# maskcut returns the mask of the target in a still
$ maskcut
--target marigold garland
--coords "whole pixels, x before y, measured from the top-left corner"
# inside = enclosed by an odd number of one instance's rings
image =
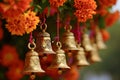
[[[109,7],[115,4],[116,4],[117,0],[98,0],[98,1],[100,5],[105,7]]]
[[[94,14],[96,14],[95,10],[97,6],[95,1],[93,0],[74,0],[74,7],[77,9],[74,14],[77,18],[78,20],[78,22],[87,22],[85,21],[92,18]]]
[[[11,32],[12,35],[18,35],[22,36],[24,34],[26,33],[24,32],[28,33],[32,32],[35,28],[36,30],[36,25],[40,22],[39,17],[37,17],[35,12],[31,11],[29,11],[25,13],[18,16],[19,17],[12,18],[8,18],[7,21],[6,28],[7,28],[9,32]]]
[[[56,7],[64,6],[62,5],[67,1],[65,0],[49,0],[51,6]]]
[[[105,19],[106,25],[106,26],[110,27],[111,26],[118,20],[120,16],[120,12],[118,11],[115,12],[107,15]]]
[[[23,36],[21,35],[25,34],[25,20],[26,20],[24,15],[19,15],[18,17],[12,18],[8,18],[7,21],[6,28],[7,28],[9,32],[11,32],[12,35],[18,35]]]
[[[93,18],[93,14],[97,14],[95,12],[89,9],[87,10],[75,10],[77,11],[73,14],[77,17],[78,21],[79,22],[85,22],[89,19]],[[86,13],[87,13],[87,14],[86,15]]]
[[[32,32],[35,28],[36,30],[36,25],[38,25],[39,21],[40,23],[39,17],[37,17],[35,12],[31,11],[28,11],[28,12],[24,14],[26,20],[25,21],[25,31],[28,33]]]
[[[15,17],[19,15],[25,11],[30,7],[30,2],[31,4],[32,0],[4,0],[4,1],[0,3],[0,11],[1,9],[0,13],[2,13],[2,14],[5,18],[12,17],[10,18]]]

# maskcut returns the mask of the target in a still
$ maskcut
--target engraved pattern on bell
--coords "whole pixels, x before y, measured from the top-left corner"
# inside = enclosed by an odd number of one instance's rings
[[[50,34],[46,32],[45,33],[47,26],[45,23],[46,28],[45,26],[45,29],[41,27],[42,31],[41,33],[40,31],[38,35],[37,33],[36,42],[37,45],[36,46],[35,52],[36,51],[40,54],[38,55],[47,54],[55,54],[55,53],[52,48]]]
[[[74,62],[76,65],[81,67],[82,66],[86,66],[90,65],[87,60],[85,55],[84,48],[83,48],[79,46],[78,49],[79,47],[79,51],[77,53],[74,58]]]
[[[39,60],[40,62],[38,54],[35,50],[34,52],[34,48],[36,47],[35,43],[31,43],[35,46],[33,48],[31,47],[30,46],[30,42],[28,45],[29,50],[30,48],[31,50],[30,51],[26,53],[25,64],[24,69],[23,73],[24,71],[24,74],[39,73],[44,72],[46,71],[42,70],[41,65],[40,67],[40,63]]]
[[[70,25],[69,27],[71,28],[66,29],[65,33],[63,34],[61,42],[62,42],[63,47],[61,47],[65,50],[78,50],[77,45],[75,41],[75,39],[74,34],[70,31],[72,27]]]
[[[59,42],[57,46],[58,46],[58,48],[56,52],[56,57],[54,61],[49,68],[53,68],[62,69],[69,69],[70,68],[67,64],[66,60],[65,53],[61,48],[61,43]]]

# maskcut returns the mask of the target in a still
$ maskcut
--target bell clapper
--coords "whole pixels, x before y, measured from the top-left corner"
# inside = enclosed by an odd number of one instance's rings
[[[42,59],[45,60],[47,60],[47,54],[43,54],[43,55]]]
[[[60,74],[60,76],[63,72],[61,68],[58,68],[58,74]]]
[[[36,77],[34,73],[31,73],[30,78],[30,80],[34,80],[35,78]]]

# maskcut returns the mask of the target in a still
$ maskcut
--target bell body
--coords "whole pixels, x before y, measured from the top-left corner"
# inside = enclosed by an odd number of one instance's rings
[[[56,52],[56,57],[54,61],[49,68],[63,69],[67,69],[71,68],[67,65],[65,53],[62,49],[58,49]]]
[[[50,36],[50,34],[46,32],[41,32],[37,35],[36,42],[36,47],[35,51],[36,51],[40,54],[38,55],[47,54],[55,54],[55,53],[52,49],[51,41]]]
[[[88,34],[83,34],[83,37],[82,44],[85,49],[85,51],[91,51],[92,49],[92,48],[89,36]]]
[[[77,45],[75,41],[75,38],[73,33],[71,32],[69,31],[71,30],[66,30],[66,32],[64,33],[62,37],[62,42],[61,40],[62,44],[62,48],[65,50],[78,50]]]
[[[90,54],[91,54],[90,61],[93,62],[100,62],[101,60],[101,59],[98,52],[97,45],[95,44],[93,44],[93,49]]]
[[[104,42],[103,41],[102,35],[98,30],[96,33],[96,42],[98,49],[106,49],[107,48]]]
[[[79,46],[79,51],[77,53],[74,58],[74,63],[78,66],[88,66],[89,64],[87,60],[86,61],[85,51],[84,53],[84,48],[80,47]]]
[[[43,71],[40,65],[40,62],[39,57],[37,52],[33,50],[32,50],[30,51],[26,54],[25,62],[24,73],[25,74],[38,73],[44,72],[44,69]]]

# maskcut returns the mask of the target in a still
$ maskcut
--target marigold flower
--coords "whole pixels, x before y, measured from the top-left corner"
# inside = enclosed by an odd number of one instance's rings
[[[109,13],[106,17],[105,19],[106,25],[106,26],[110,27],[111,26],[118,20],[120,16],[120,12],[118,11],[117,11],[113,13]]]
[[[67,1],[65,0],[49,0],[51,6],[56,7],[64,6],[62,5]]]
[[[102,28],[101,32],[103,40],[106,41],[110,38],[109,32],[107,30],[103,29]]]
[[[6,28],[7,28],[9,32],[11,32],[12,35],[18,35],[22,36],[25,32],[25,19],[24,15],[19,15],[18,17],[12,18],[8,18],[7,21]]]
[[[8,66],[13,65],[11,64],[17,63],[18,59],[19,58],[17,53],[16,48],[10,45],[5,45],[2,47],[1,54],[1,58],[0,56],[1,60],[1,63],[2,65],[7,67]]]
[[[96,14],[96,12],[90,9],[86,10],[75,10],[77,11],[73,14],[77,17],[78,21],[79,22],[86,22],[86,20],[93,18],[93,14]]]
[[[65,73],[64,78],[66,80],[78,80],[79,76],[79,72],[77,66],[74,65],[70,67],[72,68],[67,72]]]
[[[1,11],[3,12],[1,12],[4,17],[6,18],[11,17],[15,17],[27,10],[30,6],[30,4],[32,0],[2,0],[4,1],[0,3],[0,7],[2,10]]]
[[[105,7],[109,7],[115,4],[116,4],[117,0],[98,0],[98,1],[100,5]]]
[[[105,7],[101,6],[97,9],[96,13],[102,15],[100,16],[105,16],[108,12],[108,11]]]
[[[74,7],[77,9],[75,13],[74,14],[77,18],[79,23],[80,22],[85,22],[87,20],[92,18],[94,14],[95,14],[97,13],[93,10],[95,10],[97,6],[95,1],[93,0],[74,0]]]
[[[23,76],[22,72],[24,67],[24,65],[22,61],[20,59],[17,63],[9,67],[8,71],[6,73],[7,78],[10,80],[20,80]]]
[[[93,0],[74,0],[74,7],[77,9],[90,9],[95,10],[97,6],[95,1]]]
[[[37,17],[35,12],[31,11],[28,11],[28,12],[24,14],[26,20],[25,21],[25,31],[28,33],[32,32],[35,28],[36,30],[36,27],[40,21],[39,18],[40,17]]]

